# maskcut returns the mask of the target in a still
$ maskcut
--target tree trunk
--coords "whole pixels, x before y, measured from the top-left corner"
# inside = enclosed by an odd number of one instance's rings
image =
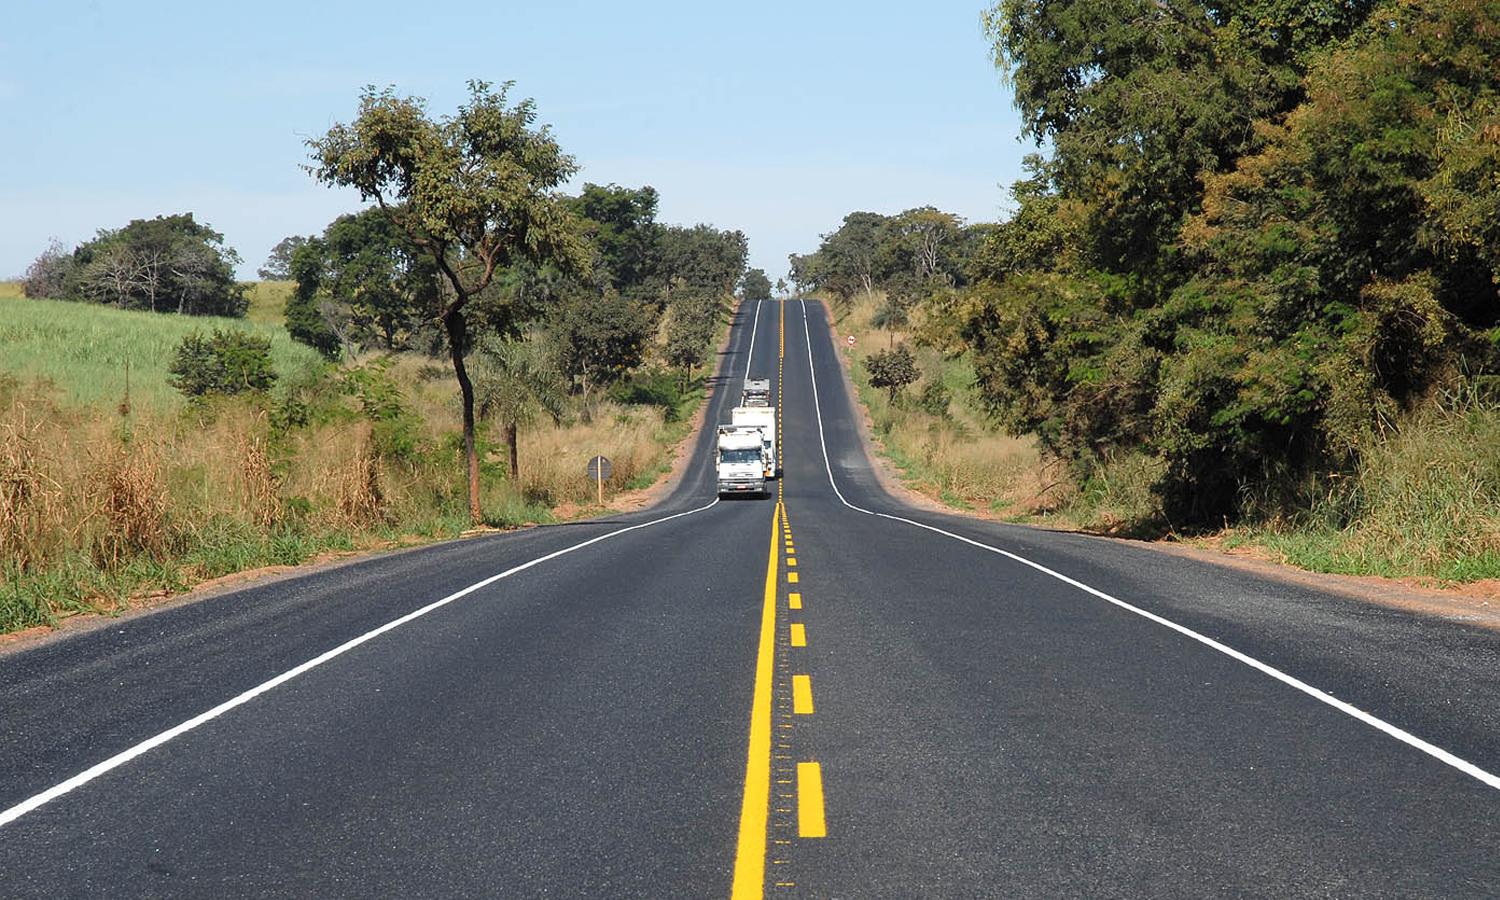
[[[504,427],[504,432],[509,454],[509,474],[513,485],[519,484],[518,425],[514,422],[507,422]]]
[[[461,395],[464,451],[466,458],[471,524],[482,525],[482,514],[480,506],[480,484],[475,431],[475,402],[473,386],[466,369],[464,350],[466,346],[466,322],[462,309],[451,311],[443,320],[448,338],[450,354]]]

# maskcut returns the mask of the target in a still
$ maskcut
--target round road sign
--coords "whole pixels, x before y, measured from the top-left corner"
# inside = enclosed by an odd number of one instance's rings
[[[849,335],[846,340],[848,346],[853,347],[857,341],[853,335]]]
[[[587,477],[591,480],[595,480],[600,481],[609,479],[612,473],[612,465],[608,459],[602,456],[596,456],[587,463]]]

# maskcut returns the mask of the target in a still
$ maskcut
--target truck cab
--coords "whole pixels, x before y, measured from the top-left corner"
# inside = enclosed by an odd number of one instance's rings
[[[718,427],[716,461],[717,493],[721,497],[737,494],[769,495],[765,474],[766,460],[761,431],[757,428],[727,425]]]
[[[770,379],[750,379],[746,378],[742,394],[741,406],[769,406],[771,402]]]

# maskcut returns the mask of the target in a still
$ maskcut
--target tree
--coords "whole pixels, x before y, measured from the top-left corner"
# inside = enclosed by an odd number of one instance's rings
[[[895,332],[907,327],[909,323],[908,307],[894,294],[888,294],[886,300],[876,311],[871,320],[872,326],[878,329],[888,331],[889,346],[893,346]]]
[[[690,228],[671,226],[663,232],[656,274],[664,286],[663,299],[670,304],[674,287],[680,285],[698,293],[718,299],[731,293],[744,274],[748,255],[748,244],[744,234],[738,231],[721,231],[707,225],[700,224]]]
[[[640,304],[609,288],[598,290],[585,285],[571,285],[565,294],[549,311],[549,331],[558,355],[559,366],[564,375],[576,384],[583,397],[585,412],[589,411],[593,391],[618,379],[641,362],[653,327],[652,319]]]
[[[223,236],[207,225],[196,223],[191,213],[135,220],[119,230],[101,230],[95,239],[76,247],[64,290],[66,295],[125,308],[199,315],[243,316],[248,306],[244,286],[236,282],[234,270],[241,260],[235,251],[223,245]]]
[[[776,296],[787,297],[787,282],[785,278],[778,278],[775,286]]]
[[[317,349],[326,359],[336,359],[346,343],[322,311],[320,302],[321,290],[325,274],[323,245],[320,239],[311,238],[301,244],[292,254],[288,271],[295,285],[286,302],[284,310],[287,330],[293,339]]]
[[[557,190],[578,169],[545,128],[537,128],[535,104],[528,99],[511,106],[507,100],[510,83],[495,91],[486,81],[469,82],[470,99],[452,116],[433,121],[420,98],[399,98],[390,90],[367,89],[361,96],[359,115],[351,125],[337,124],[323,137],[309,142],[313,158],[312,175],[327,185],[356,188],[365,201],[372,201],[432,259],[446,287],[428,315],[442,326],[460,394],[471,520],[480,523],[480,471],[475,438],[475,396],[464,358],[472,343],[466,309],[472,299],[486,290],[502,267],[525,261],[586,271],[590,265],[575,222]]]
[[[918,380],[920,375],[914,358],[904,343],[886,351],[879,351],[866,357],[865,364],[872,387],[887,389],[892,403],[896,402],[900,391],[906,386]]]
[[[817,253],[810,257],[802,257],[800,270],[794,259],[794,268],[803,281],[815,288],[831,291],[840,300],[846,301],[859,291],[872,296],[876,286],[883,228],[887,221],[885,216],[869,212],[852,212],[845,217],[839,229],[824,236]]]
[[[295,252],[307,243],[308,238],[298,235],[285,237],[273,247],[264,265],[258,269],[257,276],[263,280],[289,280],[293,277],[291,263]]]
[[[958,216],[927,206],[904,211],[886,222],[880,241],[880,269],[888,278],[897,273],[907,274],[920,283],[938,281],[952,285],[959,273],[963,220]]]
[[[768,300],[772,299],[772,284],[763,269],[755,268],[747,271],[741,281],[743,299],[748,302]]]
[[[519,428],[533,422],[542,414],[556,422],[562,419],[566,389],[562,375],[556,366],[554,356],[537,340],[505,340],[493,335],[480,342],[475,383],[481,417],[492,417],[500,422],[508,452],[509,474],[513,482],[519,481]]]
[[[605,280],[619,292],[634,296],[648,290],[659,260],[663,228],[655,222],[658,200],[657,191],[649,185],[635,190],[614,185],[603,186],[586,183],[580,196],[570,201],[570,207],[583,222],[595,250],[594,270],[597,277]]]
[[[693,369],[704,364],[707,360],[724,311],[718,296],[708,290],[680,285],[675,292],[666,334],[665,358],[669,364],[680,369],[682,373],[681,384],[685,392],[691,381]]]
[[[49,245],[28,267],[23,278],[22,289],[25,296],[31,298],[60,298],[65,296],[65,288],[72,270],[73,260],[60,241],[53,239]]]
[[[360,213],[341,216],[328,226],[319,242],[322,270],[317,276],[319,296],[323,303],[333,303],[345,309],[356,339],[367,344],[378,340],[386,350],[394,350],[423,313],[438,306],[438,270],[428,255],[379,208],[370,208]]]

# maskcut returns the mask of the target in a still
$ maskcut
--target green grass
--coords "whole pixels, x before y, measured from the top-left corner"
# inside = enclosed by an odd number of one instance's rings
[[[52,383],[67,402],[82,406],[109,406],[123,400],[128,370],[131,404],[139,408],[174,409],[184,401],[168,380],[168,366],[181,339],[194,330],[239,329],[270,337],[275,370],[282,376],[320,360],[315,351],[293,341],[281,326],[236,319],[128,311],[92,304],[47,300],[32,300],[0,295],[0,370],[23,381],[42,380]]]
[[[258,325],[285,328],[285,305],[292,292],[295,283],[290,281],[257,281],[245,283],[248,289],[247,294],[250,304],[246,315],[247,320]]]

